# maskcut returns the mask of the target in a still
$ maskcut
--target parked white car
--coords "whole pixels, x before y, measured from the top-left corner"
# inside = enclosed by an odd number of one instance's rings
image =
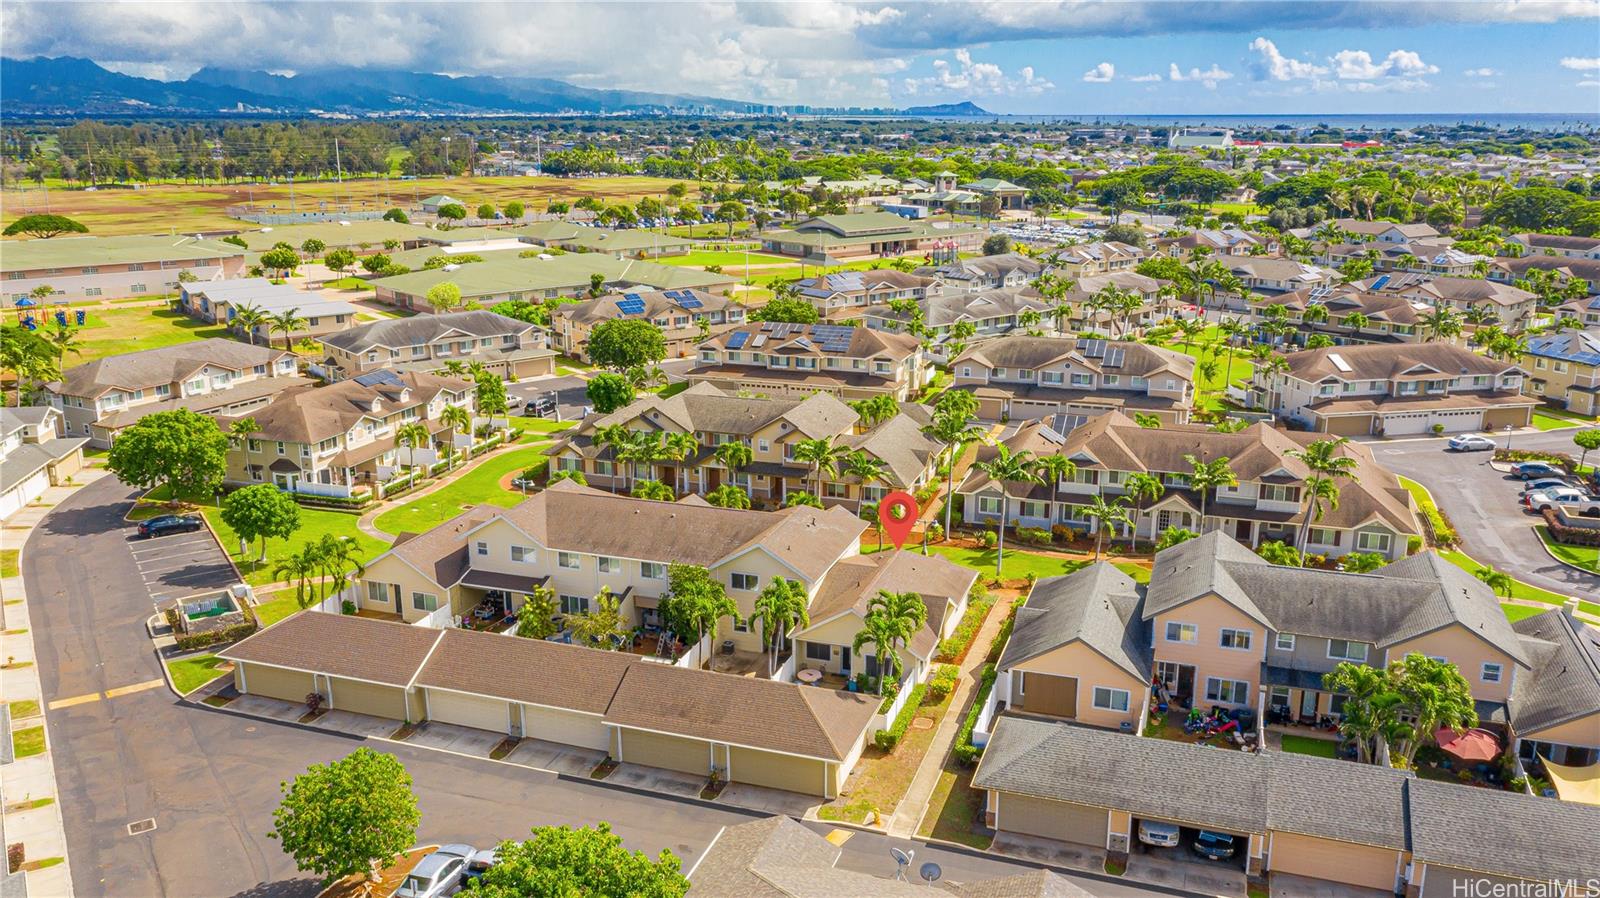
[[[1177,847],[1180,843],[1180,829],[1177,825],[1146,820],[1141,820],[1138,829],[1138,838],[1141,843],[1158,847]]]
[[[1447,444],[1447,450],[1462,452],[1475,451],[1489,451],[1497,448],[1494,440],[1488,437],[1476,434],[1462,434],[1452,437]]]

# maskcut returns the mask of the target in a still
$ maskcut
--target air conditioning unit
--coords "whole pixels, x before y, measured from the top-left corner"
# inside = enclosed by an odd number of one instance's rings
[[[1126,834],[1110,834],[1108,841],[1108,851],[1125,854],[1129,852],[1129,836]]]

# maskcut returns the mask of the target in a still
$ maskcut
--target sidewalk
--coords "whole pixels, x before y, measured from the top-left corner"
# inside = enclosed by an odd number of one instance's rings
[[[19,566],[19,575],[0,579],[0,621],[5,629],[0,634],[0,653],[11,665],[0,680],[0,699],[9,708],[18,702],[33,702],[27,717],[9,720],[9,731],[3,735],[9,744],[15,732],[39,728],[43,730],[44,752],[6,762],[0,772],[4,790],[3,824],[7,843],[23,843],[27,864],[49,861],[52,865],[22,873],[29,895],[68,896],[74,895],[57,783],[50,746],[50,733],[37,665],[29,611]],[[75,474],[75,485],[49,487],[36,502],[25,507],[5,523],[0,541],[6,549],[22,549],[33,529],[57,505],[83,486],[109,475],[102,467],[86,468]]]
[[[967,712],[968,699],[976,689],[979,671],[985,662],[985,656],[1008,613],[1011,598],[1003,594],[996,594],[994,603],[960,666],[962,672],[953,698],[905,794],[897,805],[886,831],[892,838],[914,838],[939,780],[957,732]]]

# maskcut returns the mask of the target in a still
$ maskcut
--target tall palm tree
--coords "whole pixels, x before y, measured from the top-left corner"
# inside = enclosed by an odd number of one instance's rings
[[[1301,461],[1308,469],[1311,475],[1306,482],[1308,505],[1301,526],[1297,546],[1301,551],[1301,564],[1304,565],[1306,541],[1313,518],[1322,519],[1324,506],[1337,510],[1339,481],[1357,482],[1356,470],[1359,465],[1354,457],[1344,454],[1343,447],[1350,442],[1349,437],[1341,437],[1315,441],[1303,449],[1288,449],[1285,454]],[[1323,488],[1322,484],[1328,484],[1332,489]]]
[[[977,461],[974,466],[988,476],[999,487],[1001,506],[998,533],[996,568],[996,578],[1001,577],[1006,527],[1009,514],[1010,499],[1007,487],[1011,483],[1038,483],[1039,479],[1035,471],[1035,460],[1031,452],[1024,450],[1013,453],[1009,447],[998,442],[995,446],[996,455],[987,461]]]
[[[442,370],[445,375],[451,377],[461,378],[466,376],[468,370],[466,364],[456,358],[448,361],[443,365]]]
[[[1391,741],[1396,703],[1393,699],[1385,671],[1363,664],[1340,662],[1333,671],[1324,674],[1322,680],[1324,689],[1346,697],[1341,714],[1340,733],[1356,746],[1358,763],[1375,764],[1378,757],[1377,745]]]
[[[982,438],[986,430],[974,423],[975,403],[970,394],[963,391],[954,391],[945,394],[938,409],[929,424],[923,427],[923,432],[944,445],[947,483],[945,493],[946,506],[945,533],[950,533],[954,503],[953,477],[963,446]],[[964,397],[964,401],[947,397]]]
[[[1489,566],[1483,566],[1473,573],[1476,578],[1488,585],[1494,593],[1510,597],[1515,589],[1515,580],[1506,573]]]
[[[308,608],[312,603],[311,599],[313,595],[311,583],[319,574],[321,566],[316,543],[308,543],[302,547],[300,551],[284,558],[274,567],[273,578],[279,581],[294,581],[296,586],[296,603],[302,609]]]
[[[713,454],[717,459],[730,473],[730,483],[732,479],[732,473],[741,470],[752,463],[754,454],[752,448],[746,443],[739,441],[729,441],[716,447]]]
[[[1075,462],[1059,454],[1038,457],[1035,463],[1035,472],[1043,481],[1050,484],[1052,493],[1052,506],[1053,520],[1060,518],[1059,513],[1055,510],[1060,506],[1059,493],[1060,482],[1077,475],[1078,468]]]
[[[918,629],[925,625],[927,620],[927,609],[920,595],[914,592],[896,593],[881,589],[877,595],[869,600],[863,622],[867,626],[854,638],[853,647],[857,653],[866,642],[871,642],[875,649],[874,655],[878,658],[878,695],[883,693],[883,683],[886,678],[894,678],[897,682],[899,673],[903,668],[899,648],[908,644]]]
[[[1359,312],[1351,312],[1342,317],[1341,324],[1353,334],[1366,327],[1370,324],[1370,318],[1363,313]]]
[[[1094,560],[1099,561],[1101,554],[1102,538],[1109,533],[1114,539],[1118,523],[1127,526],[1130,522],[1128,511],[1123,497],[1117,497],[1108,502],[1103,495],[1096,495],[1091,497],[1086,511],[1095,521],[1094,527],[1096,539]]]
[[[1206,511],[1209,494],[1212,489],[1224,486],[1238,486],[1237,474],[1229,467],[1229,458],[1225,456],[1209,461],[1201,461],[1191,454],[1185,454],[1184,459],[1191,467],[1189,478],[1190,485],[1199,494],[1200,504],[1199,509],[1200,513],[1199,532],[1204,533],[1206,529]]]
[[[421,420],[414,420],[400,425],[396,431],[396,441],[410,449],[415,450],[428,448],[432,440],[432,436],[426,425]],[[413,451],[410,467],[414,475],[417,466],[414,452]]]
[[[270,332],[281,332],[285,337],[285,351],[292,351],[292,333],[307,326],[307,320],[298,315],[298,308],[291,308],[270,317]]]
[[[793,455],[794,461],[812,465],[817,496],[822,496],[822,479],[825,472],[830,479],[837,478],[840,463],[845,459],[850,451],[849,447],[836,443],[832,437],[801,440],[796,443]]]
[[[699,442],[692,433],[682,432],[674,432],[666,435],[662,442],[662,449],[665,459],[677,462],[682,483],[676,488],[681,492],[688,492],[688,476],[689,466],[683,463],[700,452]]]
[[[769,650],[769,678],[776,669],[780,647],[792,631],[809,626],[808,599],[804,586],[799,581],[778,577],[769,582],[754,602],[750,623],[760,623],[764,644]]]
[[[234,309],[232,324],[243,331],[250,345],[254,345],[255,328],[270,321],[270,316],[256,306],[249,304],[239,304]]]
[[[454,405],[446,405],[439,417],[439,421],[454,431],[470,435],[471,427],[471,415],[464,406]],[[454,452],[453,447],[450,456],[452,460],[449,465],[453,467]]]
[[[877,481],[884,481],[887,473],[887,465],[881,460],[862,450],[854,450],[845,457],[841,472],[846,476],[857,478],[861,492],[860,502],[865,502],[865,492],[868,484]]]
[[[1438,306],[1418,317],[1418,324],[1429,335],[1428,339],[1452,339],[1462,333],[1461,316],[1452,308],[1445,306]]]
[[[1131,514],[1132,532],[1132,545],[1137,543],[1137,530],[1142,513],[1142,508],[1145,501],[1155,502],[1165,494],[1165,487],[1160,478],[1146,472],[1134,472],[1127,477],[1125,484],[1126,496],[1133,504],[1133,510]],[[1153,524],[1151,535],[1152,539],[1157,537]]]
[[[335,536],[331,534],[324,534],[315,545],[320,568],[324,576],[323,586],[324,596],[330,580],[335,594],[341,592],[349,576],[353,573],[358,578],[365,572],[365,566],[357,554],[355,540]]]
[[[624,466],[627,462],[624,457],[625,452],[630,448],[634,440],[634,433],[621,422],[600,427],[596,430],[594,437],[595,442],[611,449],[613,464],[612,485],[613,491],[617,469]],[[625,489],[629,478],[628,471],[623,471]]]
[[[260,429],[254,417],[247,416],[230,422],[226,432],[229,444],[236,448],[244,445],[251,435]]]
[[[1223,335],[1226,354],[1226,367],[1223,380],[1224,392],[1231,383],[1231,370],[1234,359],[1235,341],[1245,336],[1250,332],[1250,325],[1243,320],[1235,317],[1231,317],[1219,323],[1218,330]]]

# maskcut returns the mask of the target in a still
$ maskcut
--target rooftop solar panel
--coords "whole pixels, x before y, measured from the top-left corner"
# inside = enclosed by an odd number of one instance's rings
[[[1125,350],[1120,348],[1108,350],[1105,358],[1104,367],[1120,367],[1124,364]]]
[[[624,293],[624,300],[641,300],[640,294],[636,293]]]
[[[726,344],[728,349],[735,350],[742,348],[751,335],[747,332],[739,331],[731,334],[728,339]]]
[[[678,302],[679,306],[684,309],[697,309],[703,307],[704,303],[700,299],[689,296],[679,298]]]
[[[1371,288],[1373,290],[1382,290],[1390,281],[1392,276],[1384,275],[1374,281]]]
[[[761,348],[767,341],[768,337],[764,334],[757,334],[749,344],[751,348]]]

